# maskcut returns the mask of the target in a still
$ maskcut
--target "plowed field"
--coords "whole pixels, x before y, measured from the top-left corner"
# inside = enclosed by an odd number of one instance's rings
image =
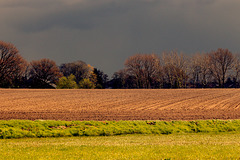
[[[0,119],[4,120],[15,119],[28,119],[32,120],[41,119],[64,120],[185,120],[208,119],[240,119],[240,89],[177,89],[141,90],[75,90],[67,90],[15,89],[0,89]]]

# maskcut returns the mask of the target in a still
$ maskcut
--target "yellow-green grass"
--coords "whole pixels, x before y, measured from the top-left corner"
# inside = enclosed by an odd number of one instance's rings
[[[132,135],[110,136],[82,137],[49,138],[36,138],[14,139],[0,139],[0,159],[8,160],[9,159],[53,159],[57,160],[60,159],[87,159],[91,160],[96,159],[127,159],[125,160],[134,159],[195,159],[240,159],[240,134],[220,133],[222,134],[190,133],[186,134],[156,135]]]
[[[188,121],[108,121],[104,122],[96,121],[42,121],[14,120],[8,121],[0,121],[0,139],[20,138],[49,137],[54,137],[93,136],[112,136],[116,135],[139,134],[159,135],[164,134],[172,134],[195,133],[230,133],[228,132],[240,133],[240,120],[210,120]]]

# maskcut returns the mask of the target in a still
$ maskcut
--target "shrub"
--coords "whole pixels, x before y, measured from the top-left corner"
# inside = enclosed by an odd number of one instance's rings
[[[70,76],[66,77],[64,76],[60,78],[58,83],[57,84],[57,88],[60,89],[71,89],[78,88],[76,81],[76,79],[74,75],[72,73]]]
[[[84,79],[80,81],[79,84],[79,88],[88,89],[94,89],[95,88],[95,84],[91,81],[88,79]]]

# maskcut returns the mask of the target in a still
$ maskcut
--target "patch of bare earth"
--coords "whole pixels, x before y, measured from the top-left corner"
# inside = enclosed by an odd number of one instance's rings
[[[40,119],[63,120],[185,120],[208,119],[240,119],[240,89],[163,89],[153,90],[139,89],[131,90],[127,89],[121,90],[84,90],[80,89],[72,90],[24,89],[0,89],[0,120],[19,119],[26,119],[33,120]]]

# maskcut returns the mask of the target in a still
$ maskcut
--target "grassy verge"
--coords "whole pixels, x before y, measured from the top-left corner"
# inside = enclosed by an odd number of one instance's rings
[[[128,160],[135,159],[169,159],[173,160],[186,159],[239,159],[240,157],[239,153],[240,147],[240,133],[230,134],[205,134],[199,133],[201,134],[182,134],[160,135],[132,135],[112,136],[108,137],[104,136],[90,137],[76,137],[54,138],[38,138],[16,139],[0,139],[0,159],[8,160],[9,159],[42,159],[46,160],[51,159],[83,159],[90,160],[99,159],[97,160],[105,159],[124,159]]]
[[[0,121],[0,139],[21,138],[32,137],[62,137],[85,136],[111,136],[115,135],[138,134],[157,134],[194,133],[212,133],[231,132],[240,133],[240,120],[219,120],[185,121],[107,121],[103,122],[95,121],[50,121],[40,120],[36,121],[20,120],[11,120],[9,121]]]

